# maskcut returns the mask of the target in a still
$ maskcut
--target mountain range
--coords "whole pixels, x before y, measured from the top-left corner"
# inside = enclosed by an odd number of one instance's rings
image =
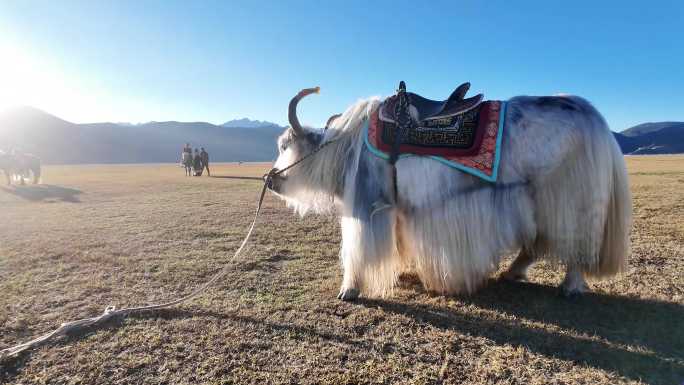
[[[659,122],[657,123],[645,123],[630,128],[619,133],[614,133],[615,137],[619,144],[623,153],[632,155],[649,154],[661,154],[684,153],[684,122]]]
[[[138,124],[122,123],[95,123],[81,124],[71,123],[32,107],[20,107],[0,114],[0,149],[16,148],[40,156],[45,164],[126,163],[156,163],[177,162],[183,144],[189,142],[192,147],[205,147],[214,162],[251,161],[272,161],[276,156],[276,140],[285,128],[274,123],[243,118],[216,125],[204,122],[185,122],[169,121]],[[684,122],[661,122],[641,124],[614,134],[624,154],[657,154],[684,153]]]
[[[277,138],[285,128],[273,123],[241,119],[227,122],[222,125],[216,125],[204,122],[183,122],[171,121],[136,124],[124,123],[99,123],[79,124],[71,123],[32,107],[19,107],[0,114],[0,148],[16,148],[40,156],[46,164],[122,163],[143,163],[178,162],[182,147],[188,141],[193,148],[204,147],[209,152],[212,161],[221,162],[244,161],[271,161],[277,154],[276,143]]]
[[[258,128],[271,127],[275,127],[279,129],[283,128],[274,123],[266,121],[252,120],[247,118],[238,119],[229,121],[221,124],[222,127],[233,128]]]

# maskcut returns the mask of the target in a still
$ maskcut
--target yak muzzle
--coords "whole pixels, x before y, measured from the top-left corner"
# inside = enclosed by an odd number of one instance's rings
[[[286,178],[281,176],[278,173],[279,170],[276,168],[272,168],[268,173],[263,176],[264,182],[266,183],[266,187],[270,190],[276,193],[279,193],[281,189],[282,183]]]

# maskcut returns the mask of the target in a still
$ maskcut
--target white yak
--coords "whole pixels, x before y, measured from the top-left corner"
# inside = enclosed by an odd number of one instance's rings
[[[325,131],[302,127],[297,119],[296,106],[300,99],[316,90],[307,88],[292,99],[289,112],[290,126],[278,140],[279,156],[273,167],[282,169],[306,156],[302,162],[270,180],[268,187],[302,215],[308,212],[335,212],[341,217],[342,241],[340,256],[344,274],[338,299],[353,300],[361,294],[372,296],[389,295],[401,272],[415,272],[427,290],[445,294],[470,293],[483,284],[505,254],[520,251],[518,256],[504,275],[508,280],[524,279],[529,266],[541,258],[565,267],[566,275],[561,287],[563,295],[576,296],[588,290],[585,277],[607,277],[624,270],[629,252],[629,233],[631,226],[631,201],[624,158],[603,117],[589,102],[577,96],[518,96],[507,101],[498,178],[494,184],[426,157],[416,156],[400,158],[396,164],[396,200],[394,195],[392,166],[385,160],[373,155],[363,141],[364,126],[382,101],[376,98],[361,100],[350,106],[342,115],[331,118]]]

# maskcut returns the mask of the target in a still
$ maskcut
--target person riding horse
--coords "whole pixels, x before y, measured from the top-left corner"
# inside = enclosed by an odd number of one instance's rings
[[[41,159],[31,154],[22,153],[12,149],[10,154],[0,150],[0,169],[5,174],[6,178],[7,184],[10,185],[13,177],[18,177],[22,186],[24,183],[24,178],[32,177],[34,185],[39,182],[41,175]]]

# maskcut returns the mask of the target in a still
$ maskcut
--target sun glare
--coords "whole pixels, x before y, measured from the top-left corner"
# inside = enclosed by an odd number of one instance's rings
[[[0,110],[4,110],[15,105],[19,105],[24,103],[26,86],[24,80],[31,71],[30,63],[23,54],[13,47],[5,44],[0,45],[0,57],[4,58],[0,62],[0,84],[3,84],[0,88]]]
[[[92,111],[91,107],[94,102],[78,91],[78,85],[77,79],[71,79],[56,65],[43,58],[27,53],[17,45],[0,42],[0,73],[0,111],[4,111],[13,107],[25,105],[35,107],[54,114],[65,115],[78,118],[80,111]]]
[[[4,58],[0,63],[0,100],[0,110],[22,105],[29,105],[41,108],[50,108],[54,103],[63,104],[69,101],[65,98],[64,87],[59,77],[52,74],[48,64],[27,54],[15,46],[5,44],[0,47],[0,57]]]

